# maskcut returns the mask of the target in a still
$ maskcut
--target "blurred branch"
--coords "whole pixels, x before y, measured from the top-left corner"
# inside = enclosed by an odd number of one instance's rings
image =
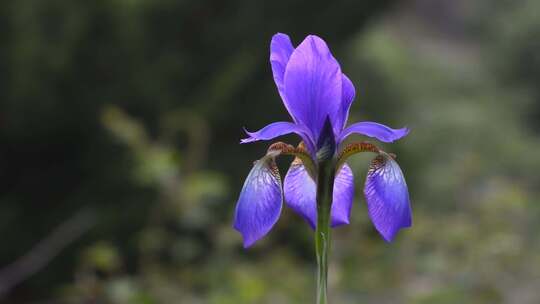
[[[183,164],[183,170],[185,174],[188,174],[199,168],[198,167],[206,158],[209,141],[209,128],[205,120],[195,112],[185,109],[179,109],[166,114],[162,121],[162,127],[163,137],[169,142],[174,142],[174,136],[183,131],[188,137],[188,142],[186,147],[186,158]]]
[[[257,63],[262,60],[256,51],[250,48],[245,48],[238,50],[232,55],[227,58],[221,66],[214,69],[215,72],[207,79],[201,83],[200,87],[196,89],[192,96],[188,98],[187,103],[196,105],[196,112],[201,113],[208,118],[222,114],[223,109],[233,105],[227,103],[236,101],[231,97],[246,83],[246,80],[252,77],[257,67]]]
[[[13,288],[39,271],[43,268],[65,248],[90,230],[95,223],[95,215],[93,211],[87,208],[83,208],[70,218],[53,230],[50,235],[43,239],[38,243],[27,253],[9,265],[0,270],[0,299],[4,298]]]

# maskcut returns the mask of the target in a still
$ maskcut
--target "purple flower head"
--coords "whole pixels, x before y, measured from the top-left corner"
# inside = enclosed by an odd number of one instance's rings
[[[246,132],[249,137],[241,140],[242,143],[273,139],[286,134],[294,133],[300,136],[307,150],[302,158],[298,156],[304,148],[296,148],[295,152],[289,148],[278,153],[272,152],[256,163],[247,178],[237,204],[234,227],[244,236],[244,244],[247,248],[267,233],[278,220],[284,198],[287,205],[299,214],[314,228],[317,221],[315,170],[322,154],[342,162],[336,169],[331,210],[331,223],[333,227],[349,223],[354,193],[354,177],[351,169],[343,160],[352,153],[365,151],[344,148],[339,154],[340,143],[348,136],[355,133],[371,137],[383,142],[392,142],[408,134],[408,128],[395,129],[373,122],[357,122],[345,128],[350,108],[355,96],[355,89],[349,78],[341,72],[341,68],[324,41],[315,35],[308,36],[295,49],[287,35],[279,33],[272,38],[270,49],[270,60],[274,80],[283,103],[292,118],[292,122],[274,122],[255,132]],[[411,225],[411,212],[406,184],[401,170],[392,157],[372,145],[369,151],[378,153],[377,160],[378,167],[372,164],[366,183],[365,192],[370,218],[385,240],[390,241],[398,230]],[[280,154],[289,154],[297,156],[290,167],[284,180],[283,193],[279,174],[272,159]]]

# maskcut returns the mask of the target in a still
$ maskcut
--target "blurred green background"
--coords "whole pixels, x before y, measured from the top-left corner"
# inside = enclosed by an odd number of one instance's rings
[[[232,228],[233,211],[239,191],[253,161],[264,155],[268,143],[239,144],[243,126],[253,131],[271,122],[288,119],[274,84],[268,60],[270,37],[277,32],[289,33],[296,45],[310,32],[323,36],[358,90],[349,121],[372,120],[394,127],[409,126],[412,131],[406,138],[384,148],[397,154],[408,183],[414,210],[414,228],[402,231],[393,244],[385,244],[368,221],[362,188],[370,156],[357,156],[350,162],[356,177],[356,196],[351,225],[335,230],[329,285],[332,303],[491,303],[540,303],[540,109],[540,1],[437,0],[395,1],[274,1],[116,0],[78,1],[10,0],[0,3],[0,239],[0,303],[83,303],[142,304],[165,303],[314,303],[315,269],[312,234],[308,226],[287,207],[271,234],[248,251],[242,249],[240,236]],[[289,159],[279,162],[284,175]],[[296,144],[294,136],[282,139]]]

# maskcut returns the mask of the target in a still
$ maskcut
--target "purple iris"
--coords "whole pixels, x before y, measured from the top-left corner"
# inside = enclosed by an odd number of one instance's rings
[[[286,134],[294,133],[300,136],[313,165],[311,170],[317,170],[318,155],[327,141],[332,143],[330,156],[338,160],[346,149],[341,146],[341,142],[349,135],[355,133],[378,139],[383,142],[392,142],[408,134],[408,128],[395,129],[373,122],[358,122],[345,127],[348,118],[349,110],[355,96],[355,88],[347,76],[342,73],[340,66],[323,40],[315,35],[307,36],[301,44],[294,48],[289,37],[278,32],[272,39],[270,49],[270,59],[274,80],[282,100],[294,122],[274,122],[256,132],[245,132],[250,136],[240,142],[247,143],[262,140],[270,140]],[[242,234],[244,241],[244,247],[249,247],[269,232],[280,216],[283,201],[315,228],[317,221],[316,194],[316,183],[305,161],[297,157],[292,163],[284,179],[283,189],[280,176],[274,161],[276,154],[270,153],[255,163],[244,184],[235,211],[234,228]],[[408,192],[404,177],[394,158],[381,150],[371,164],[367,177],[364,191],[370,217],[375,227],[386,241],[391,241],[400,229],[411,226],[411,211]],[[331,227],[348,224],[354,196],[354,179],[352,170],[343,160],[347,157],[343,157],[342,164],[336,167],[331,209]]]

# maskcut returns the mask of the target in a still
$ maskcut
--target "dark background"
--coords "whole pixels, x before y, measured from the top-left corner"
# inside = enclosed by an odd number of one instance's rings
[[[0,280],[0,303],[309,303],[314,301],[315,267],[311,229],[287,207],[272,233],[249,250],[242,249],[240,236],[232,228],[233,209],[242,184],[254,161],[264,154],[268,143],[239,144],[243,126],[253,131],[273,121],[289,119],[275,88],[268,60],[270,37],[277,32],[288,33],[296,45],[311,32],[325,38],[358,92],[349,121],[372,120],[396,127],[409,126],[411,135],[384,148],[395,153],[406,176],[414,210],[414,227],[401,232],[394,243],[386,244],[369,224],[362,191],[369,156],[357,156],[350,162],[356,177],[356,196],[351,225],[335,230],[329,282],[331,303],[540,303],[540,174],[540,3],[536,1],[426,1],[212,1],[134,0],[68,1],[19,0],[0,3]],[[291,135],[282,139],[294,144],[299,140]],[[288,160],[280,162],[284,174]]]

